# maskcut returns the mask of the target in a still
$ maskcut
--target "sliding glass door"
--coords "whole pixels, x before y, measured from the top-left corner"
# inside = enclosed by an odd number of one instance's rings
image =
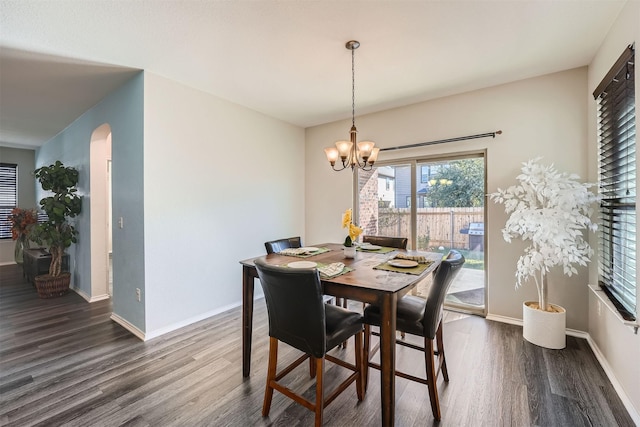
[[[448,307],[481,314],[485,314],[485,238],[484,233],[485,193],[485,160],[482,152],[474,155],[457,158],[435,159],[414,159],[383,163],[368,172],[358,171],[358,189],[357,218],[366,235],[405,237],[409,239],[408,248],[445,254],[451,249],[460,250],[466,258],[465,266],[452,285],[445,301]],[[416,287],[415,294],[425,294],[429,284]]]

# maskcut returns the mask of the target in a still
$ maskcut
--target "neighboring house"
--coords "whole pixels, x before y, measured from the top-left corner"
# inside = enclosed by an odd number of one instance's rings
[[[407,208],[411,208],[411,182],[410,171],[406,168],[379,167],[378,170],[378,183],[379,199],[385,202],[383,207]],[[418,208],[431,207],[426,204],[430,186],[435,185],[435,180],[442,167],[441,163],[432,165],[420,165],[420,182],[417,183],[417,190],[416,188]]]
[[[377,169],[378,177],[378,198],[380,207],[388,208],[392,208],[396,207],[396,186],[395,169],[388,167],[380,167]]]

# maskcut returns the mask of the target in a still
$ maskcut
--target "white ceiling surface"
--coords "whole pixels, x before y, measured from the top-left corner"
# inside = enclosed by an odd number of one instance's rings
[[[0,0],[0,146],[39,146],[135,73],[131,69],[144,69],[296,125],[306,127],[351,117],[351,53],[343,45],[352,38],[361,41],[361,47],[356,50],[356,115],[373,112],[589,64],[626,0],[403,1],[325,1],[111,0]]]

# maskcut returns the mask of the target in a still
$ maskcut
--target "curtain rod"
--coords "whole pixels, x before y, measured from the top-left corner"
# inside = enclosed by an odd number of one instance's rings
[[[458,141],[474,139],[489,137],[495,138],[496,134],[497,135],[503,134],[501,130],[496,131],[488,133],[472,135],[439,140],[426,142],[394,147],[381,148],[380,151],[387,151],[419,147],[438,144]]]

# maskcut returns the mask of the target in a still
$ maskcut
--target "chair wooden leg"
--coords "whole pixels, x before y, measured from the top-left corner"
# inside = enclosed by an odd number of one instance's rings
[[[364,324],[364,333],[363,356],[363,365],[362,369],[363,375],[363,390],[365,394],[368,386],[369,368],[369,358],[371,339],[371,326],[368,324]]]
[[[440,420],[441,416],[438,395],[436,385],[436,370],[433,340],[425,338],[425,359],[427,383],[428,387],[432,410],[433,415],[436,420]]]
[[[436,333],[437,347],[439,356],[438,357],[439,362],[443,376],[443,378],[447,383],[449,380],[448,371],[447,369],[445,353],[443,341],[443,333],[442,320],[438,326]]]
[[[316,359],[312,356],[310,354],[309,359],[309,364],[310,374],[310,378],[315,378],[316,374]]]
[[[346,298],[342,298],[342,301],[341,306],[346,309],[348,309],[348,301]],[[348,348],[347,347],[347,341],[344,341],[341,346],[344,349]],[[338,303],[337,305],[339,305]]]
[[[323,386],[324,374],[324,364],[325,358],[316,358],[316,387],[315,410],[315,427],[321,427],[323,420],[324,398],[324,390]]]
[[[268,366],[268,370],[266,382],[266,386],[263,404],[262,415],[267,417],[269,414],[270,408],[274,390],[271,384],[272,381],[275,381],[277,363],[278,341],[276,338],[270,337],[269,352]]]
[[[364,397],[363,368],[363,333],[362,331],[355,334],[355,365],[358,375],[356,379],[357,396],[359,401],[363,401]]]

